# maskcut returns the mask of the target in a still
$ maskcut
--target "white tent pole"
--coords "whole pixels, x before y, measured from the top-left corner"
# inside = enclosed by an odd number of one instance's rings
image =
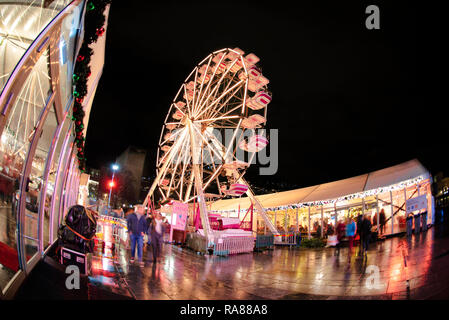
[[[251,188],[247,182],[243,177],[241,177],[238,182],[247,186],[248,188],[247,192],[246,192],[248,196],[254,204],[258,212],[262,217],[264,219],[265,223],[273,234],[274,235],[279,235],[279,233],[275,226],[270,220],[267,215],[265,210],[253,192]]]
[[[324,219],[323,205],[321,205],[321,238],[323,238],[324,231],[323,228],[324,230],[324,226],[323,222],[324,223],[323,219]]]
[[[298,212],[299,208],[297,206],[296,211],[296,231],[299,232],[299,227],[298,216]]]
[[[310,205],[308,208],[308,237],[310,240],[311,236],[311,229],[310,229],[311,227],[310,222],[311,224],[310,211]]]
[[[174,153],[173,150],[175,149],[174,146],[170,149],[170,153],[168,154],[166,159],[162,167],[159,171],[157,176],[153,182],[147,195],[144,201],[143,205],[144,207],[147,206],[149,200],[148,199],[150,198],[159,182],[159,181],[166,169],[166,168],[171,161],[173,157]]]
[[[200,148],[196,144],[195,137],[192,125],[193,125],[190,119],[188,119],[187,123],[190,135],[192,162],[194,177],[195,188],[197,192],[197,199],[200,210],[200,215],[203,228],[207,242],[207,248],[214,244],[214,237],[210,225],[208,217],[206,204],[203,191],[201,175],[199,166],[201,165],[198,160],[201,154],[197,148]]]
[[[391,219],[390,217],[391,223],[391,234],[395,233],[394,232],[394,223],[393,212],[394,214],[393,199],[392,192],[390,189],[390,199],[391,215]]]
[[[378,213],[378,217],[380,215],[379,212],[379,208],[378,195],[376,195],[376,209]],[[378,222],[378,234],[380,234],[380,230],[379,232],[380,228],[379,221]]]

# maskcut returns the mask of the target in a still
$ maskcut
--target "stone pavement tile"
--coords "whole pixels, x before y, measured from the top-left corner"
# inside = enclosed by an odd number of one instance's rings
[[[363,285],[353,286],[352,285],[346,293],[349,296],[374,296],[383,295],[387,294],[388,282],[381,282],[381,281],[374,286],[373,282],[368,284],[366,283],[361,284]]]
[[[390,280],[388,284],[387,291],[387,293],[391,293],[406,292],[408,287],[407,282],[405,281],[396,281]]]
[[[241,289],[241,290],[253,295],[259,296],[263,298],[270,299],[279,299],[284,296],[293,293],[289,290],[288,290],[270,287],[265,287],[253,286],[251,287],[246,287]]]

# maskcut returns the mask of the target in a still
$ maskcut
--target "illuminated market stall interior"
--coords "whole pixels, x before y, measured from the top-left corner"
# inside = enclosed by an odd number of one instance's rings
[[[384,235],[388,235],[405,232],[406,226],[406,201],[419,196],[425,196],[427,203],[427,224],[433,224],[434,214],[434,199],[431,192],[432,177],[428,171],[417,159],[391,167],[350,178],[299,189],[257,196],[276,228],[281,232],[298,231],[309,234],[316,232],[319,226],[322,231],[326,223],[335,226],[336,221],[344,220],[348,217],[354,218],[361,214],[369,214],[374,224],[378,223],[379,212],[383,209],[386,219]],[[211,212],[230,217],[238,217],[243,218],[251,204],[250,198],[244,197],[208,203]],[[258,218],[253,220],[253,230],[262,233],[267,232],[262,220]]]

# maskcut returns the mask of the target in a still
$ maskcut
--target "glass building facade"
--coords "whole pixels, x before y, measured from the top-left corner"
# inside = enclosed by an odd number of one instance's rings
[[[73,95],[72,77],[77,54],[83,40],[84,13],[86,9],[86,1],[59,0],[55,1],[0,1],[0,185],[0,296],[7,297],[13,294],[36,264],[57,239],[57,230],[68,208],[77,203],[79,182],[81,174],[74,146],[75,134],[72,117]]]

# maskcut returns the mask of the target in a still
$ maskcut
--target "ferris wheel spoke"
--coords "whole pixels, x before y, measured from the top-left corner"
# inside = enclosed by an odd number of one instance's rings
[[[242,104],[238,104],[238,105],[225,113],[221,114],[220,117],[225,117],[229,114],[241,108]],[[240,116],[241,115],[237,116],[240,117]],[[212,115],[215,116],[217,115]]]
[[[208,63],[207,64],[206,68],[203,73],[202,76],[201,84],[198,92],[198,96],[195,102],[194,107],[194,113],[196,113],[196,109],[199,103],[198,102],[202,94],[203,90],[204,82],[206,78],[207,74],[209,70],[210,64],[212,60],[212,55],[209,55]],[[204,60],[203,60],[204,62],[207,58]],[[201,62],[200,65],[202,64]]]
[[[220,114],[221,109],[225,106],[229,106],[228,102],[234,96],[230,95],[230,96],[222,105],[221,103],[221,107],[220,107],[215,110],[212,109],[212,111],[208,113],[206,117],[211,118],[211,117],[215,117]],[[233,112],[240,108],[243,105],[240,103],[238,103],[236,107],[231,108],[230,110],[226,111],[220,115],[221,117],[226,116],[232,112]],[[240,87],[236,90],[239,91]]]
[[[196,95],[197,79],[198,71],[198,67],[196,67],[195,70],[194,84],[193,89],[192,106],[192,113],[190,114],[193,114],[195,109]]]
[[[194,176],[191,172],[190,180],[187,188],[184,202],[189,202],[194,198],[189,199],[191,192],[194,180]]]
[[[182,199],[184,184],[184,178],[186,170],[189,164],[190,159],[191,157],[189,152],[186,152],[185,155],[183,170],[181,175],[180,184],[180,199]]]
[[[187,89],[185,84],[183,84],[183,89],[185,97],[186,98],[184,98],[187,104],[187,108],[189,116],[193,115],[192,114],[192,111],[190,107],[190,103],[188,97]],[[185,115],[185,112],[182,113]],[[182,112],[181,109],[180,111]],[[179,111],[179,108],[178,109]]]
[[[214,69],[213,74],[208,82],[208,84],[206,88],[205,93],[209,90],[208,89],[213,81],[211,80],[213,80],[215,76],[217,71],[220,68],[218,68],[222,62],[225,56],[226,55],[223,55],[220,60],[216,65]],[[198,104],[199,107],[197,108],[198,112],[203,106],[204,105],[200,103],[202,103],[204,98],[204,93],[203,95],[199,101]],[[216,86],[215,85],[214,90],[218,87]],[[209,95],[208,98],[205,100],[209,99]],[[196,118],[196,115],[193,116]]]
[[[166,200],[167,198],[165,194],[166,193],[164,193],[162,188],[158,186],[158,189],[162,196],[163,196],[163,200]]]
[[[173,168],[172,171],[171,178],[169,186],[167,193],[168,196],[169,194],[173,184],[173,182],[176,176],[176,170],[182,158],[183,157],[178,157],[178,158],[175,165],[173,161],[172,164]],[[181,152],[180,154],[183,154],[184,149],[187,139],[183,139],[183,141],[180,148]]]
[[[214,150],[211,145],[207,140],[199,131],[196,127],[197,126],[193,126],[194,128],[197,132],[201,138],[202,140],[205,144],[206,145],[213,150],[221,157],[222,153],[219,150],[219,149]],[[216,137],[212,134],[211,136],[207,131],[206,129],[205,134],[214,138]],[[223,160],[223,159],[224,158],[220,159]]]
[[[223,81],[223,80],[228,79],[228,82],[227,87],[223,90],[225,91],[230,87],[228,86],[232,83],[233,77],[234,76],[231,76],[228,78],[227,77],[229,73],[229,72],[238,60],[239,59],[235,59],[230,66],[227,66],[225,72],[222,73],[222,75],[219,80],[215,83],[215,87],[214,88],[215,92],[213,92],[213,96],[212,100],[215,100],[219,90],[216,89],[220,87],[220,86]],[[216,66],[218,67],[221,63]]]
[[[169,137],[168,139],[164,140],[162,144],[159,145],[164,145],[166,143],[171,140],[175,140],[173,139],[182,132],[186,131],[184,130],[178,130],[174,135]]]
[[[225,93],[226,91],[229,96],[225,101],[219,104],[215,109],[211,108],[206,114],[204,117],[211,118],[209,117],[213,117],[220,113],[221,109],[224,107],[229,107],[229,103],[232,98],[235,98],[235,95],[242,89],[239,87],[237,87],[235,91],[229,92],[229,86],[231,83],[230,81],[229,83],[225,89]],[[216,99],[213,100],[216,101]]]
[[[173,103],[172,106],[173,106],[178,110],[185,116],[186,114],[186,112],[179,108],[176,104],[177,103]]]
[[[240,80],[240,81],[236,83],[230,88],[223,93],[215,100],[205,108],[201,111],[202,112],[195,117],[198,118],[208,110],[214,106],[217,102],[227,94],[242,85],[243,81],[244,80]]]
[[[206,119],[198,120],[194,121],[197,123],[208,122],[213,122],[218,120],[231,119],[237,119],[241,117],[237,115],[235,116],[227,116],[215,118]]]

